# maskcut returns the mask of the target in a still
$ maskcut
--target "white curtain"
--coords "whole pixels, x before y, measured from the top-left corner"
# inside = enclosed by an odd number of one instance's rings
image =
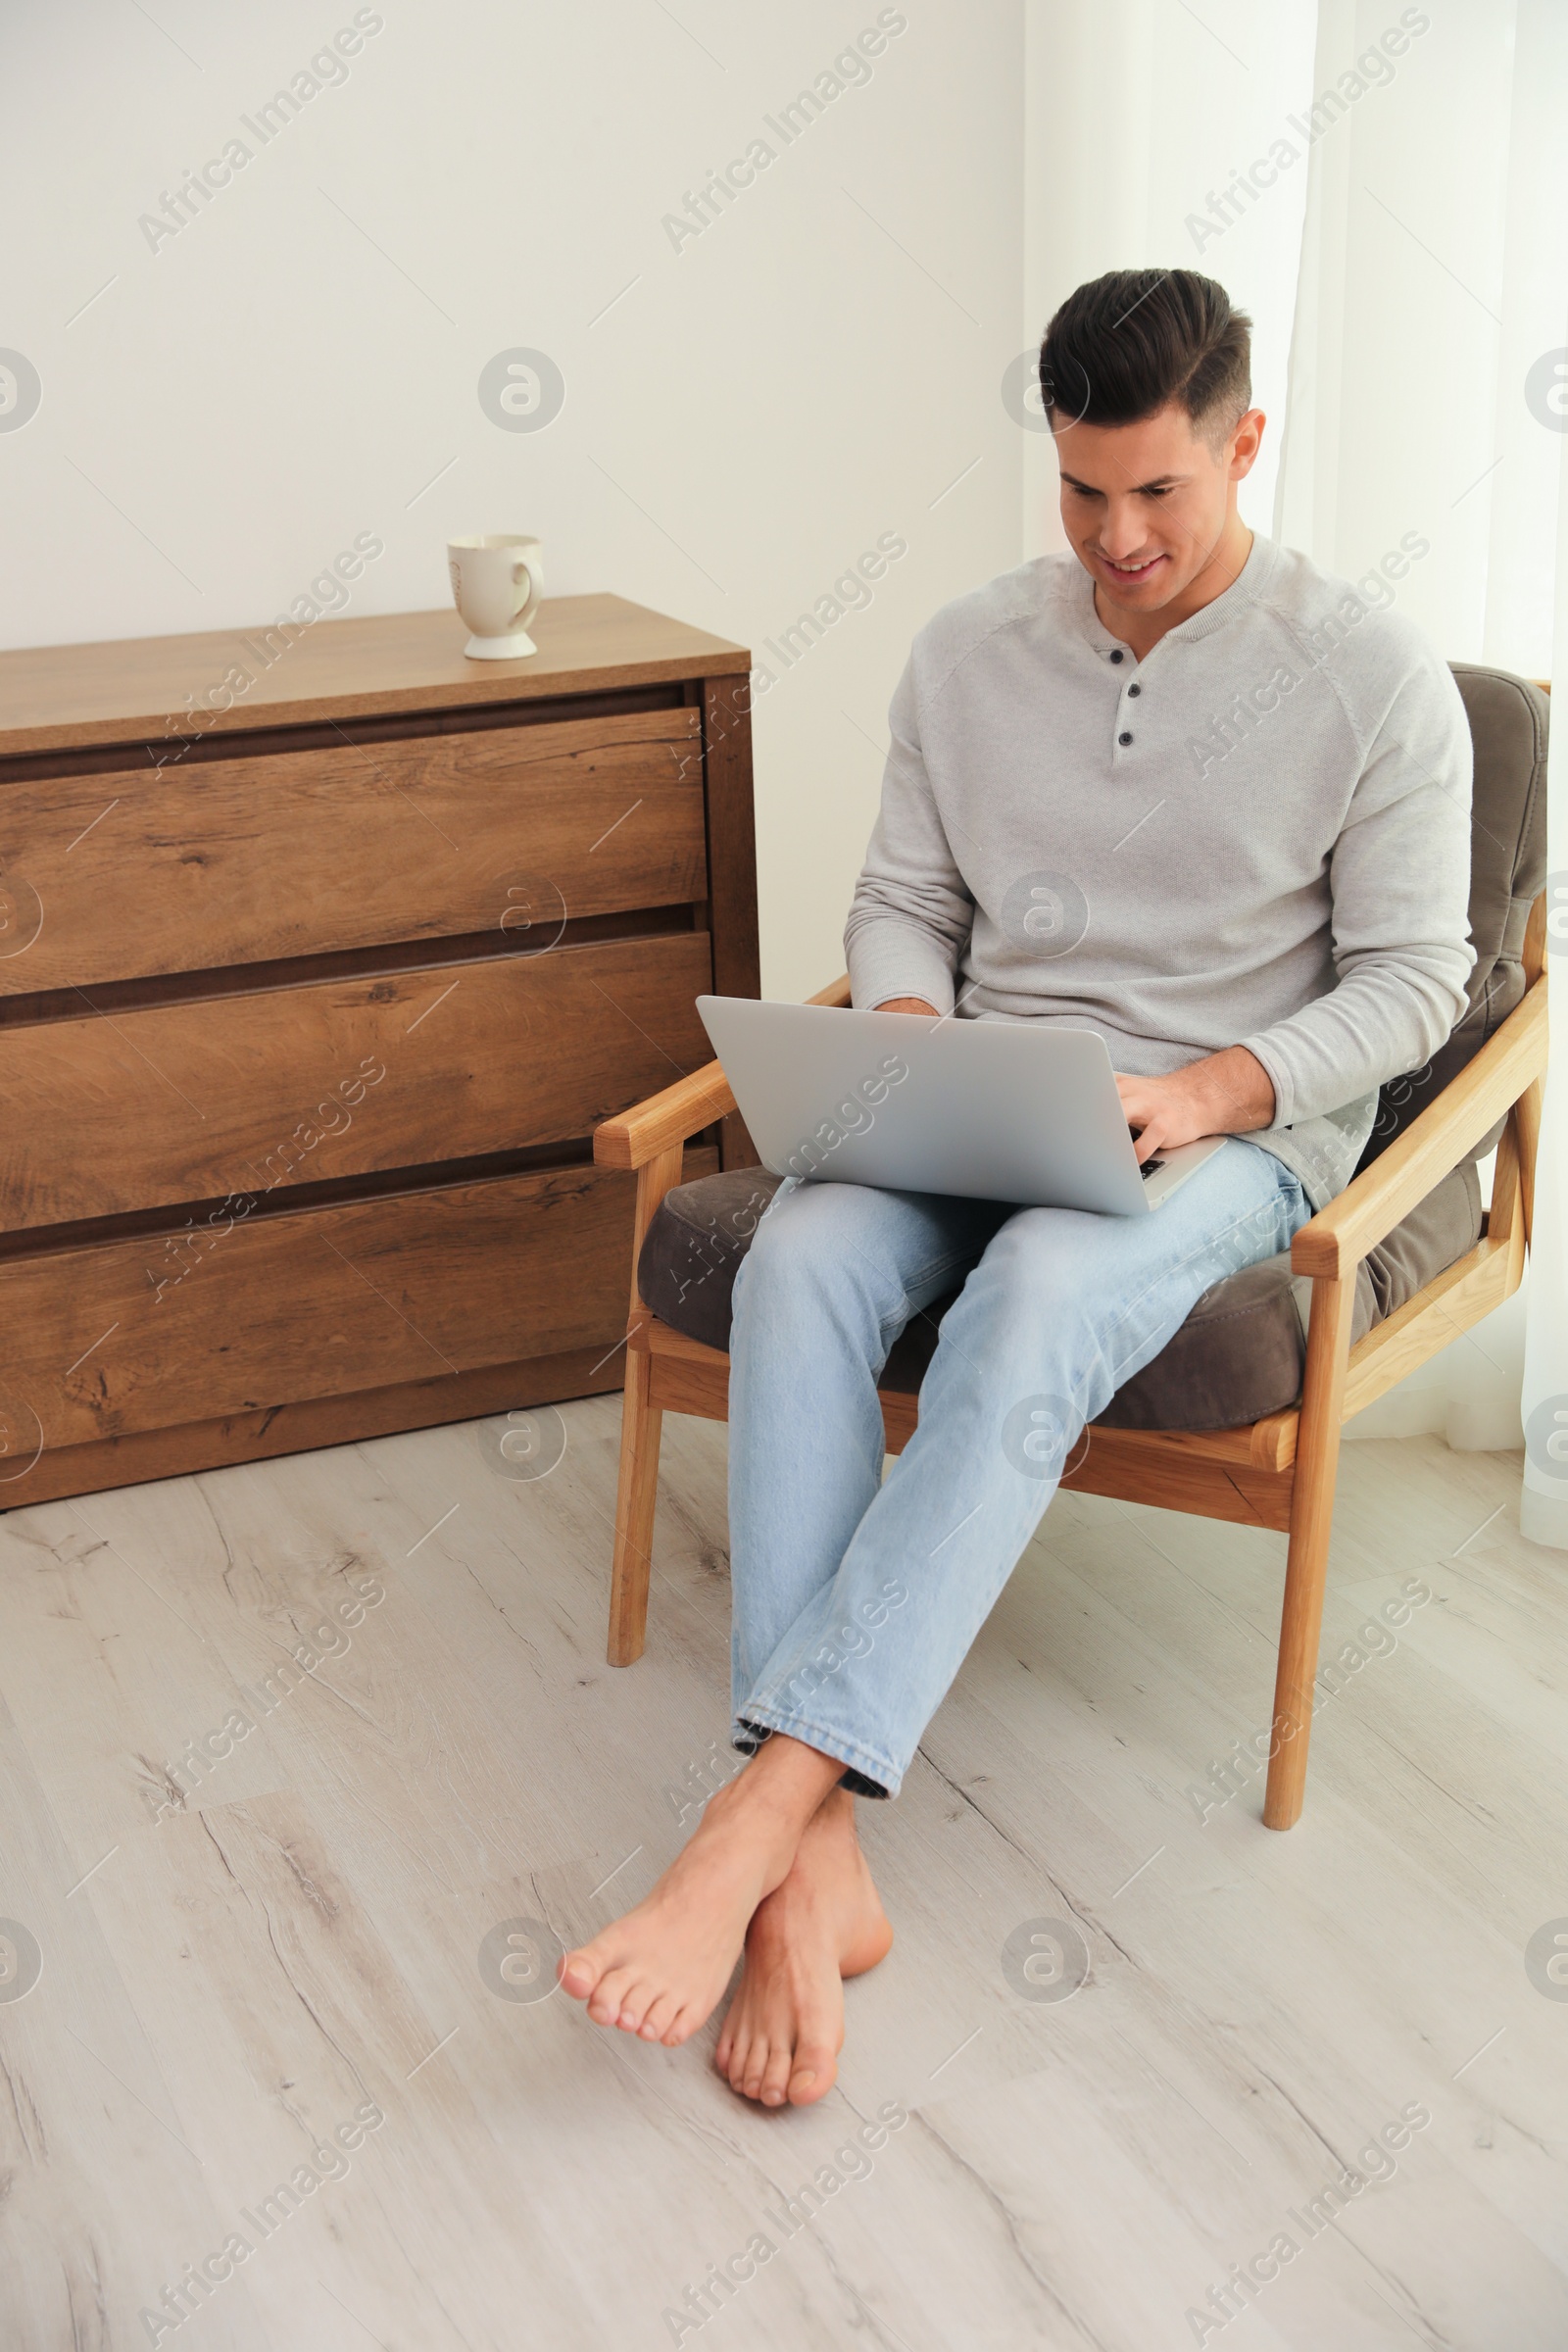
[[[1568,14],[1560,0],[1466,0],[1396,13],[1382,0],[1319,0],[1307,185],[1274,531],[1352,580],[1410,532],[1428,548],[1399,590],[1405,608],[1449,658],[1486,661],[1540,679],[1553,672],[1552,609],[1568,368],[1559,379],[1552,355],[1568,345]],[[1523,1420],[1568,1386],[1564,1343],[1562,1149],[1546,1146],[1538,1193],[1536,1245],[1524,1292],[1348,1425],[1352,1437],[1441,1430],[1456,1447],[1519,1446]],[[1532,1446],[1520,1523],[1535,1540],[1568,1545],[1568,1457],[1558,1469],[1542,1445]],[[1550,862],[1568,864],[1568,846],[1558,840]]]
[[[1425,545],[1397,588],[1401,606],[1446,656],[1568,680],[1568,618],[1552,651],[1553,583],[1568,556],[1565,452],[1568,395],[1551,356],[1568,346],[1568,0],[1199,0],[1173,8],[1163,0],[1026,0],[1026,293],[1019,345],[1036,344],[1048,313],[1077,282],[1111,268],[1169,262],[1214,274],[1255,319],[1255,396],[1271,419],[1262,462],[1241,496],[1245,517],[1354,580],[1394,549]],[[1532,1421],[1520,1525],[1535,1540],[1568,1546],[1568,1112],[1549,1091],[1532,1259],[1524,1291],[1348,1425],[1351,1436],[1442,1431],[1456,1447],[1517,1447]],[[1025,554],[1061,545],[1049,437],[1024,434]],[[1559,953],[1568,960],[1568,836],[1557,813],[1550,866],[1564,877]],[[1568,757],[1566,727],[1555,752],[1556,808]],[[1568,1054],[1568,1008],[1556,1018],[1559,1064]]]
[[[1538,1543],[1568,1550],[1568,725],[1559,725],[1551,751],[1548,791],[1548,953],[1555,956],[1550,979],[1550,1009],[1555,1043],[1547,1089],[1537,1187],[1532,1285],[1522,1406],[1528,1446],[1519,1520],[1523,1534]],[[1554,672],[1568,694],[1568,463],[1559,470],[1556,546],[1558,592],[1555,614]],[[1568,329],[1559,318],[1555,353],[1568,364]],[[1555,190],[1558,225],[1568,219],[1568,190]],[[1558,412],[1568,437],[1568,404]],[[1568,287],[1568,271],[1562,271],[1558,286]],[[1568,366],[1557,382],[1568,382]]]

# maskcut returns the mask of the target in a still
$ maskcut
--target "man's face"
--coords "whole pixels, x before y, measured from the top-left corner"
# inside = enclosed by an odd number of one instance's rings
[[[1218,443],[1196,432],[1182,407],[1170,404],[1139,422],[1112,426],[1068,421],[1054,431],[1060,471],[1060,513],[1069,541],[1107,604],[1137,614],[1155,612],[1181,597],[1213,559],[1234,508],[1234,484],[1247,474],[1256,455],[1264,420],[1260,412],[1250,409]]]

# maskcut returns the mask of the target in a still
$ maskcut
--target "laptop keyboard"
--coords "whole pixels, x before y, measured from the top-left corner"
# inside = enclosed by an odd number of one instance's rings
[[[1156,1173],[1163,1168],[1166,1163],[1164,1159],[1156,1155],[1142,1164],[1140,1172],[1142,1179],[1146,1182]]]

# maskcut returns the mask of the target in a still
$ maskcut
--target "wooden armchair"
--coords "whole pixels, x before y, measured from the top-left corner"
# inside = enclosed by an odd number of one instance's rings
[[[1093,1443],[1061,1483],[1072,1489],[1289,1532],[1272,1744],[1262,1819],[1277,1831],[1294,1826],[1302,1804],[1342,1424],[1497,1305],[1519,1286],[1529,1238],[1546,1046],[1545,895],[1535,896],[1513,972],[1523,963],[1523,998],[1436,1097],[1293,1242],[1291,1266],[1310,1281],[1311,1303],[1299,1400],[1245,1425],[1202,1432],[1093,1425]],[[597,1129],[596,1163],[637,1173],[633,1271],[609,1636],[610,1663],[632,1664],[644,1647],[662,1416],[665,1409],[718,1419],[727,1417],[728,1355],[661,1320],[640,1296],[637,1256],[668,1191],[681,1184],[684,1142],[736,1107],[716,1061]],[[1502,1119],[1491,1206],[1475,1244],[1352,1346],[1357,1268],[1489,1134]],[[881,1396],[889,1452],[900,1452],[915,1429],[918,1387],[884,1376]],[[1533,805],[1534,887],[1539,885],[1544,820]],[[847,1005],[850,984],[842,978],[810,1002]]]

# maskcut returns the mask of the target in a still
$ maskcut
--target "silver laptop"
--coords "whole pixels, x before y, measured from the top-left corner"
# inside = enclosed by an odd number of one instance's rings
[[[1035,1022],[944,1018],[703,995],[696,1004],[762,1161],[771,1172],[808,1179],[1123,1214],[1140,1214],[1157,1207],[1221,1146],[1222,1137],[1200,1140],[1140,1163],[1118,1098],[1108,1047],[1094,1031]]]

